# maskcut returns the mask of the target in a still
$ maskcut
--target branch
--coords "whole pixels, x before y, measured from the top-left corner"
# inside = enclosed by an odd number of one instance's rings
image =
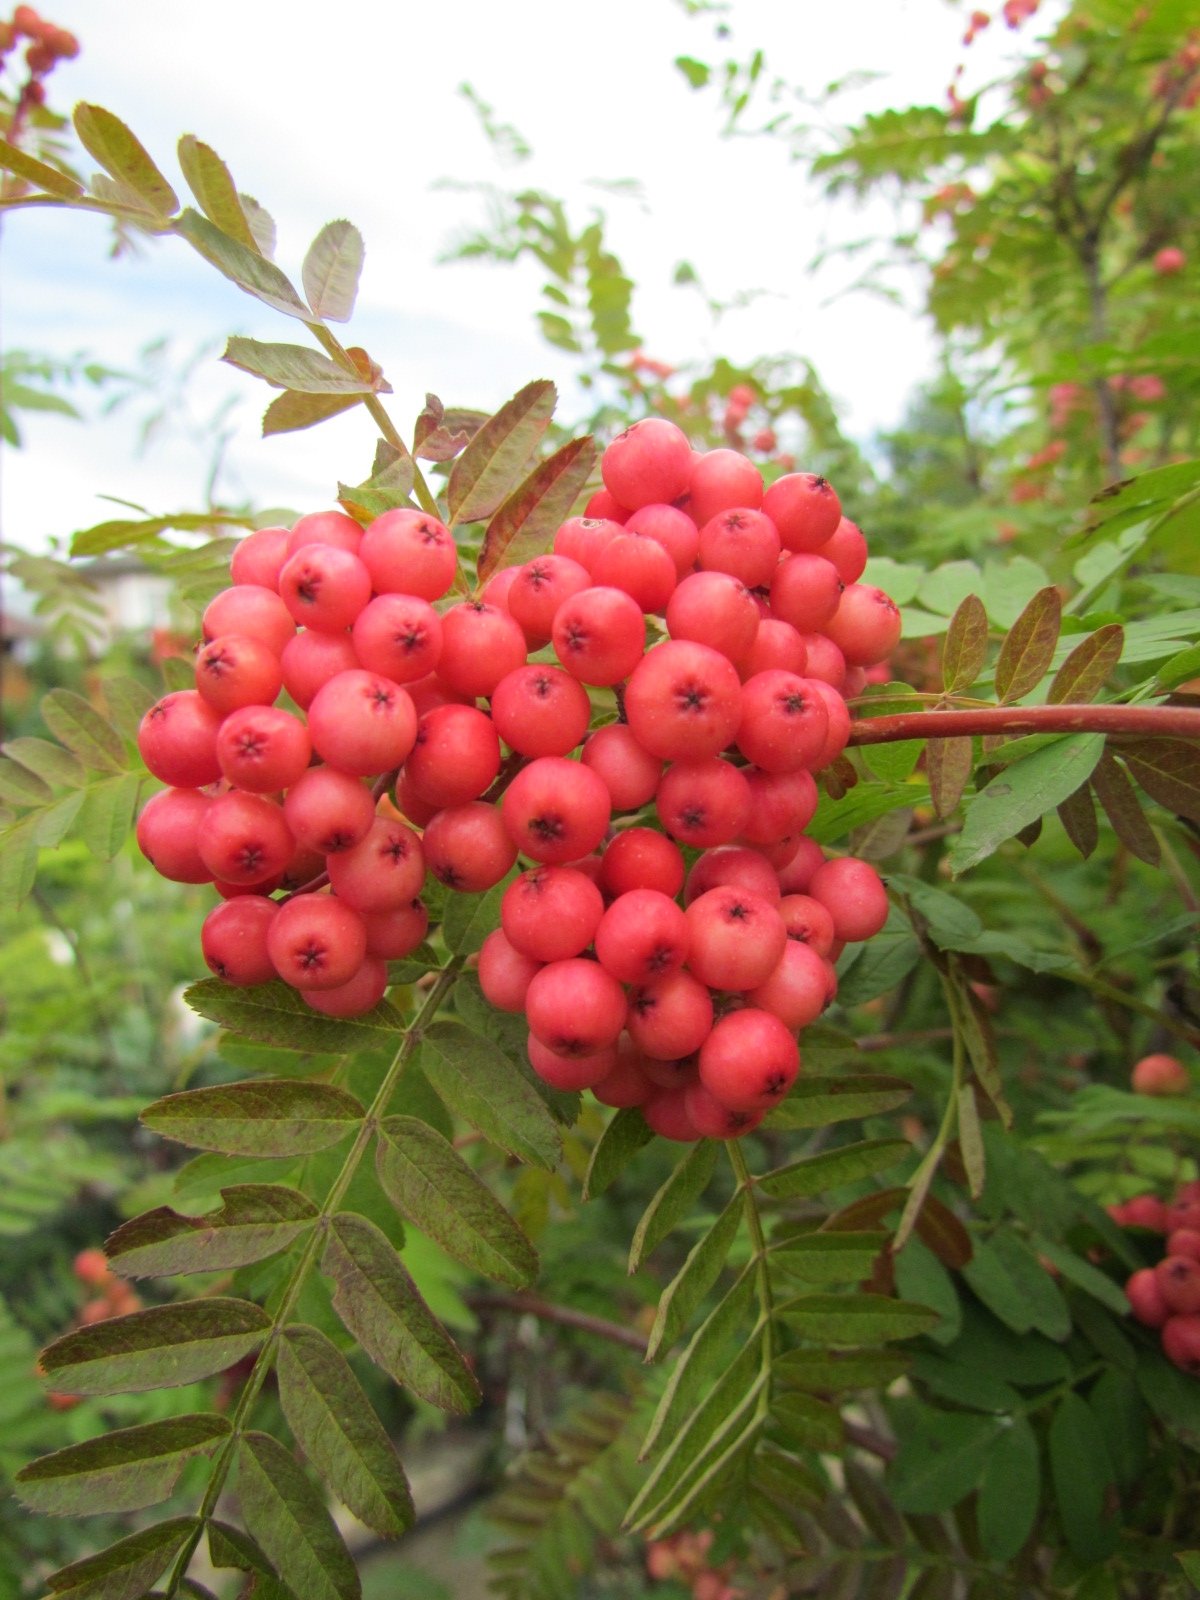
[[[861,719],[853,723],[848,743],[853,746],[894,742],[909,739],[995,734],[1074,733],[1093,732],[1200,740],[1200,709],[1160,705],[1064,704],[1023,707],[986,707],[977,709],[920,712]]]
[[[465,1295],[466,1303],[473,1309],[510,1311],[519,1315],[531,1315],[540,1320],[574,1328],[635,1350],[644,1355],[646,1344],[644,1336],[624,1325],[545,1300],[535,1294],[494,1292],[488,1291]]]

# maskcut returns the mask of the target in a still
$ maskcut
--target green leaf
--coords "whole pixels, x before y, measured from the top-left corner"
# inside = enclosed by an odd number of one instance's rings
[[[68,1600],[143,1600],[153,1585],[192,1537],[198,1524],[196,1518],[174,1519],[140,1531],[110,1546],[102,1552],[76,1561],[52,1574],[45,1581],[49,1594]]]
[[[1015,1283],[993,1242],[978,1240],[975,1245],[973,1258],[963,1270],[964,1278],[977,1297],[990,1311],[1015,1332],[1025,1333],[1034,1326],[1034,1318],[1022,1286]]]
[[[1124,629],[1118,624],[1106,624],[1084,638],[1071,652],[1059,668],[1047,692],[1047,703],[1088,702],[1093,700],[1119,662],[1124,645]]]
[[[1032,1242],[1038,1252],[1052,1262],[1066,1280],[1072,1283],[1119,1315],[1127,1315],[1129,1307],[1122,1288],[1103,1272],[1078,1256],[1069,1248],[1045,1237],[1035,1235]]]
[[[208,1525],[209,1557],[214,1568],[234,1568],[252,1575],[252,1582],[243,1592],[242,1600],[248,1600],[251,1593],[255,1600],[299,1600],[292,1590],[281,1582],[275,1569],[259,1545],[242,1529],[211,1519]]]
[[[706,87],[711,77],[711,69],[704,63],[686,56],[680,56],[675,59],[674,65],[684,74],[693,90]]]
[[[827,1233],[815,1232],[781,1239],[771,1247],[770,1258],[772,1267],[811,1283],[850,1283],[869,1277],[877,1257],[890,1237],[884,1232],[835,1231]]]
[[[960,1085],[957,1098],[959,1147],[971,1197],[977,1199],[982,1194],[986,1177],[986,1157],[974,1085],[967,1083]]]
[[[452,1113],[461,1116],[496,1145],[523,1160],[553,1171],[561,1149],[560,1133],[545,1104],[515,1066],[496,1045],[456,1023],[440,1021],[428,1029],[421,1044],[421,1062],[430,1082]]]
[[[196,211],[186,207],[173,227],[201,256],[245,292],[276,310],[304,322],[312,323],[312,314],[283,272],[256,250],[232,238]],[[247,220],[254,232],[254,218],[247,213]],[[247,197],[239,196],[245,210]]]
[[[1067,1338],[1071,1330],[1070,1310],[1052,1275],[1020,1236],[1005,1226],[995,1232],[990,1241],[992,1251],[999,1259],[1009,1279],[1025,1301],[1025,1312],[1030,1326],[1051,1339],[1060,1342]],[[963,1270],[969,1281],[970,1266]]]
[[[1111,1554],[1118,1541],[1119,1525],[1115,1518],[1105,1518],[1105,1502],[1112,1475],[1103,1439],[1089,1406],[1073,1390],[1064,1396],[1055,1411],[1048,1433],[1048,1454],[1056,1501],[1067,1546],[1079,1560],[1090,1563],[1100,1561]]]
[[[676,1342],[694,1313],[715,1283],[725,1263],[742,1215],[742,1199],[739,1192],[734,1194],[722,1212],[692,1248],[679,1271],[661,1295],[655,1319],[647,1344],[646,1360],[654,1361]]]
[[[106,1433],[32,1461],[15,1475],[16,1492],[22,1503],[39,1514],[76,1515],[125,1512],[159,1504],[171,1494],[185,1463],[198,1456],[211,1454],[221,1440],[229,1436],[232,1427],[226,1418],[209,1414],[177,1417]]]
[[[744,1268],[732,1286],[711,1310],[692,1337],[673,1369],[639,1454],[641,1460],[653,1454],[660,1440],[673,1440],[698,1403],[726,1370],[737,1347],[744,1343],[743,1328],[754,1293],[755,1270],[752,1262]]]
[[[628,1269],[631,1274],[638,1271],[644,1260],[686,1216],[694,1202],[707,1187],[715,1169],[717,1157],[717,1143],[711,1140],[702,1140],[684,1154],[670,1175],[653,1196],[638,1222],[630,1248]]]
[[[198,1216],[183,1215],[164,1205],[124,1223],[106,1240],[106,1251],[115,1269],[128,1277],[149,1277],[220,1270],[226,1271],[265,1259],[288,1247],[309,1230],[318,1213],[315,1204],[297,1191],[279,1185],[245,1184],[221,1188],[221,1208]]]
[[[873,1175],[912,1155],[912,1146],[902,1139],[877,1139],[852,1144],[821,1152],[765,1174],[757,1183],[763,1193],[778,1199],[809,1197]]]
[[[34,772],[19,764],[14,758],[0,759],[0,798],[19,806],[44,806],[52,797],[52,788]]]
[[[177,154],[181,170],[194,197],[209,220],[226,234],[245,247],[257,251],[257,245],[243,209],[235,184],[227,168],[213,149],[191,135],[183,135],[178,143]]]
[[[1200,1551],[1193,1551],[1189,1552],[1177,1552],[1175,1558],[1179,1563],[1184,1573],[1193,1584],[1200,1588]]]
[[[343,1504],[368,1526],[385,1538],[399,1536],[412,1524],[414,1513],[408,1484],[394,1448],[346,1360],[325,1335],[310,1326],[292,1325],[284,1330],[279,1340],[277,1363],[280,1401],[290,1429],[307,1457]]]
[[[1091,783],[1086,783],[1060,803],[1056,809],[1060,821],[1068,837],[1084,859],[1090,858],[1099,841],[1099,829]]]
[[[354,1214],[341,1214],[333,1220],[321,1270],[334,1281],[333,1302],[338,1315],[369,1356],[385,1372],[431,1404],[459,1414],[467,1411],[479,1400],[479,1386],[450,1337],[432,1315],[391,1244],[374,1224]]]
[[[83,805],[84,792],[77,791],[63,797],[51,805],[37,812],[29,819],[33,826],[38,845],[43,848],[54,848],[69,833]]]
[[[802,1129],[823,1127],[832,1123],[882,1114],[903,1104],[912,1094],[912,1086],[902,1079],[881,1075],[849,1075],[842,1077],[828,1076],[801,1078],[794,1084],[786,1099],[770,1113],[766,1120],[768,1126],[781,1129]]]
[[[165,218],[173,215],[178,209],[178,200],[172,188],[130,129],[114,115],[98,105],[81,103],[76,106],[73,119],[76,132],[85,149],[112,176],[146,202],[150,209]]]
[[[923,1349],[917,1353],[912,1364],[912,1376],[915,1384],[954,1404],[974,1411],[1003,1413],[1007,1416],[1020,1409],[1022,1401],[1016,1389],[977,1364],[967,1365],[968,1352],[961,1352],[962,1360]]]
[[[777,1382],[820,1393],[847,1392],[862,1389],[885,1389],[898,1378],[906,1375],[910,1369],[910,1359],[905,1353],[891,1350],[866,1348],[841,1350],[795,1350],[786,1352],[776,1359],[773,1370]]]
[[[902,1436],[897,1454],[887,1470],[886,1485],[898,1509],[912,1513],[936,1513],[950,1509],[975,1488],[1003,1426],[998,1419],[975,1413],[948,1413],[929,1410],[923,1413],[918,1427]]]
[[[500,567],[523,562],[547,547],[555,530],[569,516],[598,456],[590,435],[569,442],[544,461],[507,498],[489,521],[477,565],[478,580],[483,583]]]
[[[943,686],[948,694],[963,692],[976,682],[986,660],[988,639],[988,624],[985,607],[977,595],[969,594],[958,605],[950,621],[943,646],[942,659]]]
[[[972,1068],[979,1083],[987,1094],[1006,1128],[1012,1124],[1012,1113],[1004,1094],[994,1033],[988,1014],[974,993],[960,982],[956,985],[958,1000],[955,1022]]]
[[[111,861],[117,855],[133,827],[134,815],[143,779],[137,774],[124,774],[90,785],[85,792],[76,831],[91,853],[103,862]]]
[[[10,827],[0,834],[0,904],[20,905],[33,888],[36,877],[39,847],[37,829],[39,819],[36,814]]]
[[[1200,752],[1193,743],[1178,739],[1155,738],[1121,742],[1118,751],[1137,783],[1163,807],[1193,822],[1200,823]]]
[[[42,191],[69,200],[81,198],[85,192],[82,185],[57,168],[39,160],[5,139],[0,139],[0,170],[9,172],[23,179]]]
[[[442,935],[448,949],[453,955],[465,956],[477,952],[489,933],[500,925],[500,906],[508,883],[507,879],[481,895],[450,894],[442,924]]]
[[[527,1238],[503,1207],[446,1140],[425,1123],[413,1117],[392,1116],[382,1122],[375,1160],[381,1185],[404,1217],[432,1238],[455,1259],[487,1276],[519,1288],[531,1282],[537,1274],[537,1257]]]
[[[303,430],[342,413],[363,402],[360,395],[302,393],[286,390],[271,402],[264,413],[262,423],[262,435],[266,437],[287,432]]]
[[[184,992],[184,999],[200,1015],[245,1038],[291,1050],[340,1054],[372,1046],[395,1046],[404,1025],[400,1014],[386,1001],[359,1017],[337,1019],[321,1016],[305,1004],[298,991],[281,982],[239,988],[213,978],[190,985]]]
[[[111,1394],[180,1386],[224,1370],[259,1346],[272,1322],[268,1314],[256,1305],[244,1300],[216,1297],[159,1306],[70,1332],[55,1341],[41,1354],[43,1372],[59,1388],[73,1394]]]
[[[364,258],[364,244],[359,230],[346,220],[327,223],[320,231],[306,255],[302,269],[302,281],[309,304],[317,318],[343,322],[352,316]]]
[[[912,1337],[929,1331],[936,1326],[939,1314],[926,1306],[867,1293],[803,1295],[787,1301],[778,1308],[777,1315],[805,1339],[835,1345],[856,1346]]]
[[[220,530],[231,527],[253,527],[251,519],[215,510],[207,513],[179,512],[150,517],[115,519],[106,521],[75,533],[71,541],[71,557],[95,556],[156,541],[163,532],[173,530],[188,532]],[[188,667],[186,675],[188,684],[195,682]]]
[[[148,1106],[139,1119],[153,1131],[194,1148],[213,1150],[232,1155],[289,1156],[307,1154],[336,1143],[357,1127],[365,1114],[361,1104],[345,1091],[326,1084],[286,1079],[269,1079],[203,1088],[166,1096]]]
[[[605,1127],[592,1151],[582,1190],[582,1198],[587,1201],[595,1198],[611,1185],[634,1157],[654,1136],[637,1107],[618,1110]]]
[[[848,960],[844,960],[839,971],[839,1001],[846,1006],[855,1006],[890,991],[905,978],[921,958],[921,949],[907,919],[897,907],[893,906],[883,929],[868,943],[858,945]]]
[[[285,1582],[307,1600],[359,1600],[361,1588],[355,1566],[324,1503],[289,1451],[268,1434],[252,1431],[243,1438],[238,1454],[238,1493],[245,1524]]]
[[[626,1526],[636,1531],[658,1519],[670,1505],[673,1498],[705,1464],[718,1457],[728,1439],[740,1437],[740,1426],[754,1407],[767,1379],[761,1361],[762,1329],[754,1332],[712,1385],[701,1403],[674,1432],[671,1441],[626,1513]]]
[[[840,1454],[845,1442],[841,1416],[834,1406],[805,1393],[775,1395],[771,1402],[768,1418],[768,1425],[774,1438],[788,1448],[813,1450],[819,1453]]]
[[[1010,703],[1020,699],[1040,683],[1050,665],[1060,632],[1062,603],[1058,589],[1051,585],[1037,591],[1012,625],[1002,645],[995,669],[995,685],[1001,703]]]
[[[230,365],[262,378],[274,387],[306,394],[364,395],[373,392],[374,385],[360,374],[348,370],[321,353],[304,346],[263,342],[240,336],[230,336],[221,359]]]
[[[60,745],[35,737],[21,737],[4,742],[0,749],[5,756],[52,787],[82,787],[87,781],[86,769],[76,756]],[[147,706],[152,702],[152,697],[148,697]],[[106,696],[110,686],[106,683]]]
[[[1089,778],[1104,749],[1105,736],[1101,734],[1068,735],[1007,766],[967,804],[964,827],[947,854],[953,875],[959,876],[992,854],[1000,844],[1058,805]]]
[[[361,520],[369,521],[386,512],[408,504],[415,479],[415,466],[410,453],[394,451],[393,447],[381,442],[377,451],[376,468],[366,482],[356,486],[338,485],[338,498],[344,509]]]
[[[447,488],[447,503],[451,523],[479,521],[491,516],[514,488],[549,424],[557,397],[554,384],[540,379],[524,387],[481,426],[453,466]]]
[[[42,698],[41,711],[43,719],[54,736],[92,770],[125,772],[128,764],[122,740],[110,723],[83,697],[68,690],[57,687]]]

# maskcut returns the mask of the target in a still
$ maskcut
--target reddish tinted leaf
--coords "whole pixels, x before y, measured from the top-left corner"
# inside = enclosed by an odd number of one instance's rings
[[[963,1224],[945,1204],[930,1193],[925,1198],[915,1223],[916,1232],[929,1249],[948,1267],[960,1270],[970,1262],[972,1255],[971,1240]]]
[[[1118,624],[1106,624],[1086,637],[1071,651],[1056,673],[1047,693],[1047,703],[1086,702],[1093,700],[1119,661],[1124,645],[1124,629]]]
[[[943,818],[949,815],[957,808],[971,775],[974,763],[973,742],[969,736],[930,739],[926,745],[925,768],[932,802],[937,815]]]
[[[893,1211],[898,1210],[905,1204],[909,1190],[901,1185],[869,1194],[849,1204],[826,1219],[822,1226],[825,1231],[865,1231],[874,1228]]]
[[[84,148],[109,173],[162,216],[170,216],[178,210],[178,200],[172,188],[131,130],[109,111],[97,105],[80,103],[74,113],[75,129]]]
[[[555,386],[547,380],[538,380],[524,387],[480,427],[450,473],[447,498],[451,522],[477,521],[491,515],[511,492],[549,424],[556,400]]]
[[[1059,635],[1061,623],[1061,597],[1056,587],[1047,586],[1036,593],[1015,621],[1004,640],[996,666],[995,680],[998,696],[1003,703],[1017,701],[1039,684],[1050,664]]]
[[[1118,752],[1139,785],[1165,808],[1193,822],[1200,823],[1200,747],[1178,739],[1146,739],[1121,744]]]
[[[199,1216],[182,1215],[169,1207],[158,1207],[121,1225],[106,1241],[106,1250],[115,1269],[128,1277],[156,1276],[231,1269],[262,1260],[284,1249],[307,1231],[318,1214],[315,1204],[297,1191],[279,1185],[245,1184],[221,1189],[222,1207]]]
[[[74,1562],[52,1574],[45,1582],[50,1594],[68,1600],[141,1600],[192,1536],[197,1524],[195,1517],[174,1519],[140,1531],[95,1554]]]
[[[285,389],[268,407],[263,416],[262,433],[264,437],[308,428],[343,412],[362,402],[359,395],[303,393]]]
[[[967,596],[959,605],[951,618],[945,639],[942,656],[943,685],[948,693],[959,692],[971,686],[977,679],[986,659],[988,636],[988,626],[986,610],[981,600],[973,594]]]
[[[1057,807],[1058,816],[1068,836],[1075,847],[1084,858],[1089,857],[1097,846],[1099,834],[1095,808],[1089,784],[1085,783]]]
[[[1109,822],[1117,836],[1132,854],[1151,865],[1157,865],[1160,858],[1160,847],[1128,775],[1106,749],[1090,780]]]
[[[596,460],[596,448],[590,435],[569,442],[541,464],[510,495],[489,522],[477,566],[478,578],[483,583],[497,568],[525,560],[548,543],[555,529],[569,516]]]
[[[989,1019],[974,995],[964,984],[959,987],[959,1011],[963,1042],[977,1079],[998,1111],[1005,1126],[1011,1126],[1012,1113],[1003,1092],[994,1036]]]
[[[180,139],[177,150],[180,166],[188,185],[201,208],[210,221],[241,244],[257,252],[258,246],[251,230],[234,182],[226,166],[212,148],[189,134]]]
[[[302,269],[302,280],[308,301],[318,318],[347,322],[352,315],[364,257],[364,244],[359,230],[346,220],[338,220],[326,224],[320,231],[306,255]]]

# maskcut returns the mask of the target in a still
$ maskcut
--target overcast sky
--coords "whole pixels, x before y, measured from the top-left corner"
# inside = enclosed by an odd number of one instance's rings
[[[427,388],[453,404],[493,407],[532,377],[549,376],[570,392],[572,361],[538,338],[536,271],[437,262],[453,235],[484,217],[477,197],[437,187],[441,178],[543,188],[568,200],[577,222],[601,204],[609,215],[609,238],[638,286],[634,318],[651,354],[680,365],[793,351],[814,361],[856,438],[897,421],[910,388],[929,370],[932,346],[919,317],[860,294],[835,299],[858,269],[841,261],[810,277],[805,268],[820,244],[889,230],[891,210],[821,202],[778,140],[720,139],[716,96],[692,92],[672,62],[680,53],[718,61],[763,46],[772,70],[811,95],[850,72],[880,77],[845,102],[845,116],[889,104],[942,103],[961,49],[965,10],[941,0],[734,0],[726,15],[734,37],[717,43],[712,14],[690,18],[676,0],[610,0],[604,7],[563,0],[457,0],[445,6],[346,0],[332,7],[305,0],[207,0],[197,7],[154,0],[57,0],[43,12],[78,33],[84,52],[51,79],[53,105],[95,100],[128,121],[180,190],[173,146],[184,131],[206,140],[278,221],[278,262],[293,275],[320,224],[345,215],[363,230],[368,254],[350,341],[367,346],[394,385],[393,415],[407,428]],[[211,344],[188,394],[198,424],[227,400],[237,404],[226,494],[308,510],[331,503],[337,481],[365,476],[374,444],[361,412],[308,433],[260,441],[257,422],[272,391],[215,360],[227,333],[294,342],[303,331],[238,292],[176,240],[147,243],[140,258],[110,262],[105,222],[65,212],[21,212],[5,220],[2,250],[4,345],[64,355],[84,351],[118,368],[131,365],[140,346],[167,334],[180,362]],[[33,548],[114,513],[98,495],[118,495],[161,512],[197,504],[207,447],[174,433],[135,458],[131,426],[118,416],[88,428],[40,415],[25,421],[26,450],[6,451],[0,501],[6,538]],[[465,81],[533,146],[532,160],[506,169],[498,165],[459,86]],[[686,258],[720,299],[750,288],[768,291],[714,327],[698,295],[671,286],[674,265]],[[1020,41],[998,21],[968,53],[970,77],[980,82]],[[644,201],[605,196],[587,180],[638,179]]]

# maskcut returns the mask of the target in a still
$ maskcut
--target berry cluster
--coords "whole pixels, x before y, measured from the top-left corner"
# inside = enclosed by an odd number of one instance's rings
[[[452,890],[478,893],[502,882],[521,856],[533,864],[504,890],[500,925],[480,951],[479,981],[491,1005],[527,1015],[533,1069],[558,1088],[592,1088],[606,1105],[641,1106],[649,1125],[670,1138],[730,1137],[751,1128],[792,1083],[801,1065],[796,1036],[836,993],[833,963],[844,942],[872,937],[887,917],[887,896],[873,867],[849,858],[830,860],[803,833],[818,803],[814,775],[841,754],[850,731],[846,699],[898,641],[900,613],[884,593],[861,582],[867,545],[824,478],[795,472],[765,488],[758,467],[731,448],[695,454],[677,426],[653,417],[628,428],[603,454],[603,489],[557,530],[552,553],[497,572],[478,598],[446,603],[458,569],[455,542],[437,518],[413,509],[387,511],[365,528],[337,511],[254,532],[234,551],[231,586],[206,608],[194,689],[166,695],[144,717],[138,743],[148,768],[167,785],[138,819],[139,846],[166,878],[214,883],[223,900],[206,918],[201,941],[209,968],[232,984],[286,980],[318,1011],[346,1017],[374,1006],[388,987],[387,962],[412,952],[428,928],[421,892],[427,871]],[[306,718],[274,703],[283,689]]]
[[[1124,1286],[1135,1319],[1160,1332],[1164,1353],[1173,1364],[1194,1375],[1200,1375],[1200,1182],[1192,1181],[1181,1185],[1169,1204],[1150,1194],[1139,1195],[1120,1205],[1109,1207],[1109,1214],[1122,1226],[1140,1228],[1166,1237],[1166,1255],[1155,1266],[1134,1271]]]
[[[59,61],[73,59],[79,54],[80,46],[74,34],[42,18],[32,6],[18,4],[10,21],[0,21],[0,63],[19,46],[22,38],[29,40],[24,52],[24,63],[28,73],[28,80],[21,93],[21,103],[41,105],[45,100],[44,78],[51,72]]]

